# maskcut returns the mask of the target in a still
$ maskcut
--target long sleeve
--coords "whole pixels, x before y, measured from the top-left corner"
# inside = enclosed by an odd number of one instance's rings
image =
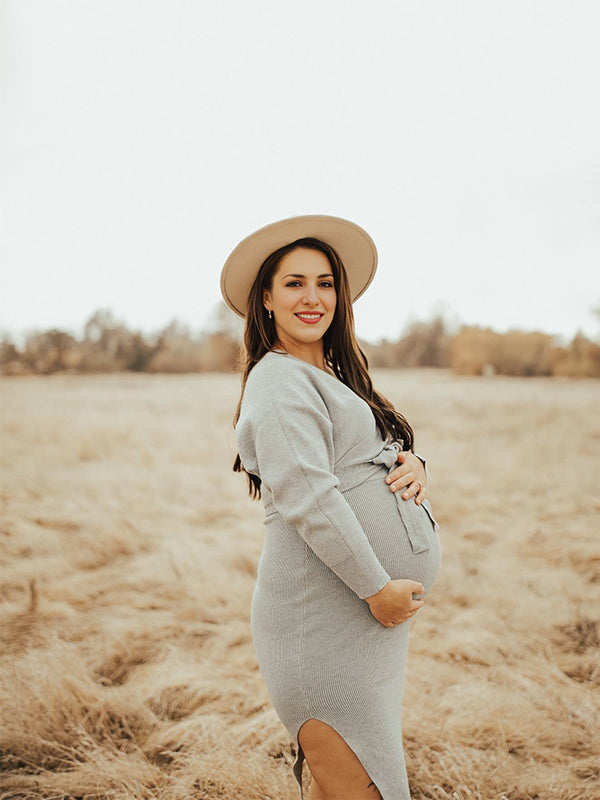
[[[271,395],[271,406],[255,430],[254,446],[259,474],[264,485],[272,494],[274,506],[288,524],[292,526],[324,563],[362,599],[377,592],[391,579],[379,561],[353,511],[337,487],[340,483],[334,474],[334,456],[332,426],[325,402],[309,380],[297,380],[279,393],[274,386]]]

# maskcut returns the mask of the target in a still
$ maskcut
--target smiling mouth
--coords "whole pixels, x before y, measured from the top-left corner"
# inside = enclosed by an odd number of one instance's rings
[[[300,312],[295,314],[295,316],[305,323],[310,324],[315,324],[324,316],[323,313],[317,312]]]

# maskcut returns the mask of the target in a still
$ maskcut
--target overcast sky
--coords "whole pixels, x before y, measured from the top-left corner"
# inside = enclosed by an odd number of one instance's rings
[[[0,328],[14,333],[57,326],[79,335],[87,318],[98,308],[108,308],[131,328],[154,332],[175,318],[201,330],[219,302],[219,271],[237,241],[264,224],[295,214],[327,213],[352,219],[370,231],[379,250],[379,274],[356,308],[358,334],[368,339],[397,336],[407,323],[440,312],[461,322],[573,335],[578,328],[596,337],[600,322],[589,312],[600,303],[600,3],[516,0],[321,0],[317,2],[168,0],[6,0],[0,2],[1,178],[0,256],[4,278],[0,302]]]

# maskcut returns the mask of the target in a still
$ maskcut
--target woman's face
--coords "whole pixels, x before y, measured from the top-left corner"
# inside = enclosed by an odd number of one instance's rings
[[[288,253],[283,257],[273,278],[271,291],[265,290],[263,300],[266,309],[272,311],[279,342],[286,348],[314,343],[320,341],[332,322],[336,306],[336,293],[332,268],[326,255],[318,250],[299,248]]]

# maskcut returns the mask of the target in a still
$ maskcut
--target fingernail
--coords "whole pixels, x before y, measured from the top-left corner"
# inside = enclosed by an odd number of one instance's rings
[[[409,496],[408,493],[404,493],[403,496],[404,499],[408,499]]]
[[[385,482],[388,484],[392,483],[391,482],[391,478],[387,477],[386,476]]]

